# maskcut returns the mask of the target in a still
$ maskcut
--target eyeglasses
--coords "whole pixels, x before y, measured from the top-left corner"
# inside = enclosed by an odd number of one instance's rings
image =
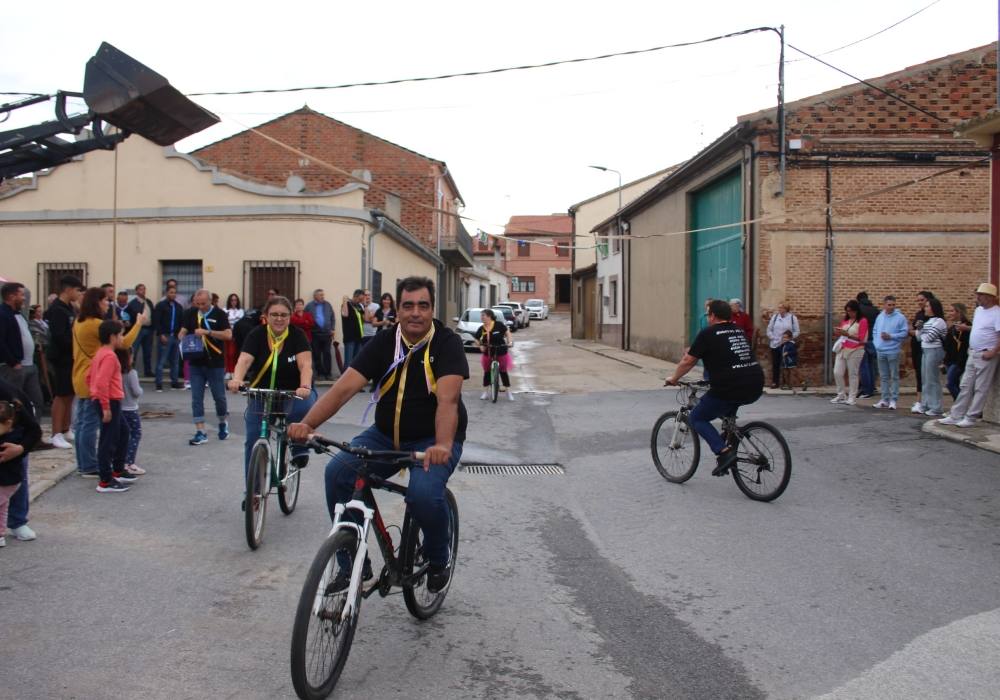
[[[403,311],[412,312],[415,308],[421,311],[427,311],[432,308],[432,304],[428,301],[412,302],[408,301],[400,304],[400,307]]]
[[[286,313],[268,313],[268,318],[282,319],[286,319],[290,317],[290,314]]]

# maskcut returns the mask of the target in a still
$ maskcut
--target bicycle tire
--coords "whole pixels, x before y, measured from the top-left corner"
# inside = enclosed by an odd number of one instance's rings
[[[499,375],[499,364],[495,359],[491,364],[491,399],[493,403],[497,402],[499,394],[499,384],[500,380]]]
[[[350,620],[339,621],[339,613],[345,603],[346,593],[329,595],[318,590],[326,574],[329,582],[337,570],[336,553],[344,548],[356,555],[358,545],[356,532],[347,529],[338,531],[324,541],[317,553],[307,574],[296,611],[292,634],[290,659],[292,682],[298,697],[307,700],[321,700],[332,692],[340,676],[349,654],[357,625],[362,598],[360,586],[355,604],[355,613]],[[322,605],[318,615],[314,615],[312,608],[320,595]],[[317,670],[316,664],[320,664],[318,673],[310,673]],[[316,633],[310,638],[311,628]]]
[[[292,469],[289,475],[288,446],[283,444],[281,448],[281,454],[278,467],[279,482],[278,489],[278,503],[283,514],[290,515],[295,509],[299,495],[301,477],[298,469]]]
[[[778,498],[786,489],[790,479],[792,460],[789,448],[785,439],[778,429],[766,422],[756,421],[745,424],[739,428],[738,461],[731,470],[734,480],[739,488],[747,497],[757,501],[767,502]]]
[[[680,411],[668,411],[660,416],[654,425],[651,436],[650,447],[654,463],[661,476],[673,483],[683,483],[692,477],[696,471],[700,460],[700,442],[697,434],[690,425],[687,418],[683,416],[677,421]],[[682,444],[675,448],[670,445],[673,438],[674,426],[679,423],[682,434]]]
[[[404,599],[408,610],[417,619],[426,620],[438,612],[453,581],[456,569],[459,537],[459,514],[455,497],[446,487],[445,494],[449,510],[451,576],[445,588],[435,594],[426,589],[426,575],[421,576],[414,584],[403,586]],[[404,539],[401,555],[402,568],[404,576],[409,576],[426,564],[422,550],[423,538],[420,526],[407,510],[404,520]]]
[[[251,550],[255,550],[261,545],[267,504],[269,487],[269,474],[270,450],[268,444],[265,440],[261,439],[254,444],[251,454],[247,475],[244,508],[244,516],[245,532],[247,543]]]

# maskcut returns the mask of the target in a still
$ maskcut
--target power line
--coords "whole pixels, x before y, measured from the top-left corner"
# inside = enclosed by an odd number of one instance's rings
[[[725,39],[766,31],[779,31],[772,27],[755,27],[708,38],[641,49],[592,56],[484,70],[420,77],[405,78],[383,81],[373,81],[333,85],[286,88],[256,89],[252,90],[187,93],[189,97],[238,95],[345,89],[349,88],[392,85],[406,83],[434,81],[462,77],[471,77],[496,74],[507,72],[529,70],[578,63],[590,62],[626,56],[630,56],[709,43]]]
[[[902,98],[890,92],[829,63],[791,44],[787,44],[788,47],[838,72],[883,94],[888,97],[901,103],[938,121],[945,123],[950,123],[949,121]]]
[[[851,42],[830,50],[817,54],[821,56],[831,54],[861,43],[877,36],[892,29],[914,17],[920,14],[926,10],[942,1],[943,0],[934,0],[934,1],[890,25],[874,33],[860,39]]]

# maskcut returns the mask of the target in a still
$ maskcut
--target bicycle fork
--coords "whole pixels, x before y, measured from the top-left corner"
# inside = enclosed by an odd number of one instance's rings
[[[339,503],[335,506],[334,523],[329,535],[330,538],[340,530],[345,529],[354,530],[358,539],[358,546],[353,559],[351,576],[345,604],[341,612],[341,621],[349,620],[356,612],[356,603],[358,591],[362,584],[363,570],[368,548],[367,540],[371,522],[375,512],[361,500],[353,499],[345,504]],[[318,615],[323,606],[323,598],[327,588],[330,584],[336,560],[336,554],[327,564],[317,590],[313,606],[313,615]],[[359,511],[363,518],[363,523],[359,525],[342,517],[347,510]]]
[[[685,434],[691,429],[690,427],[687,413],[680,413],[674,422],[674,426],[669,445],[670,449],[679,449],[683,443]]]

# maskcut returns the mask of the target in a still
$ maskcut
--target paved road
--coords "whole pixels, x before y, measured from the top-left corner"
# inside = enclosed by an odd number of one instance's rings
[[[445,608],[437,618],[421,624],[408,616],[400,596],[365,601],[357,640],[335,697],[634,698],[995,697],[1000,653],[1000,472],[994,455],[921,435],[918,420],[857,409],[834,410],[822,397],[767,397],[744,413],[776,422],[789,438],[796,461],[790,489],[774,504],[753,503],[742,496],[730,479],[713,479],[705,468],[683,487],[665,483],[653,468],[647,451],[649,428],[674,395],[657,387],[658,377],[555,341],[569,324],[559,318],[517,333],[518,356],[534,392],[497,405],[479,401],[476,376],[464,392],[472,420],[465,462],[558,462],[567,468],[564,477],[454,477],[462,519],[459,569]],[[0,611],[5,639],[0,696],[19,698],[291,698],[287,654],[293,611],[306,569],[328,526],[319,464],[308,468],[299,507],[290,518],[271,511],[262,548],[250,553],[243,539],[240,503],[240,437],[188,448],[187,394],[171,392],[153,395],[143,408],[177,411],[176,417],[147,421],[142,454],[150,474],[127,495],[94,494],[92,481],[70,477],[34,504],[33,522],[41,538],[0,550]],[[364,403],[361,396],[323,430],[345,439],[355,433]],[[577,377],[568,388],[555,376],[564,366]],[[399,506],[389,500],[388,511],[398,522]]]

